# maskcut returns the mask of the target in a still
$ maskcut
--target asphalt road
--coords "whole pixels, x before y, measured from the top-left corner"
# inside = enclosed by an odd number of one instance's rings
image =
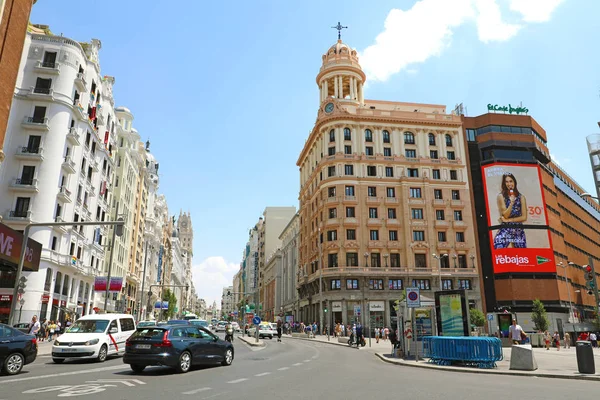
[[[41,357],[34,363],[25,367],[24,372],[17,376],[0,376],[0,399],[54,399],[77,397],[89,399],[235,399],[278,399],[305,400],[309,398],[338,400],[378,398],[383,399],[411,398],[416,399],[505,400],[514,396],[532,399],[587,398],[597,393],[597,382],[523,377],[501,376],[434,371],[391,365],[376,359],[371,352],[326,344],[284,338],[283,343],[267,340],[264,348],[250,348],[237,339],[234,343],[236,354],[232,367],[198,367],[186,374],[177,374],[163,368],[149,368],[141,374],[135,374],[118,357],[101,364],[87,361],[77,361],[59,365],[53,364],[50,357]]]

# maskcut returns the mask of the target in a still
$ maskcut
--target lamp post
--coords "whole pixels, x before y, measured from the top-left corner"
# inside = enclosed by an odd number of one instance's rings
[[[568,297],[569,303],[569,319],[571,323],[575,322],[572,303],[571,298],[571,293],[570,295],[571,289],[568,281],[567,266],[569,265],[573,265],[573,263],[568,261],[568,265],[564,264],[562,263],[564,262],[559,262],[556,266],[563,268],[565,271],[565,282],[567,286]]]
[[[385,268],[389,267],[388,266],[388,260],[389,254],[386,253],[384,254],[383,255],[385,262]]]
[[[433,252],[432,257],[438,260],[438,273],[439,281],[440,291],[443,291],[442,282],[442,278],[441,271],[442,267],[441,264],[441,260],[448,257],[448,255],[449,254],[445,253],[441,255],[438,255],[434,253]]]
[[[21,322],[22,310],[23,307],[25,303],[25,299],[23,298],[22,297],[19,301],[20,306],[19,315],[19,323]]]

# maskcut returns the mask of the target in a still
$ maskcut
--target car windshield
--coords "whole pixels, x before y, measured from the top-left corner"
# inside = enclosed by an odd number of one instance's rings
[[[190,321],[192,325],[196,326],[207,327],[208,325],[209,324],[205,321],[197,321],[191,320],[193,321]]]
[[[104,333],[109,323],[109,320],[79,320],[74,323],[71,326],[67,331],[69,333]]]
[[[165,330],[160,328],[141,328],[143,329],[138,329],[132,334],[131,339],[139,338],[150,339],[155,339],[162,338],[164,334]]]
[[[138,327],[142,327],[153,326],[155,325],[155,322],[149,321],[142,321],[137,324]]]

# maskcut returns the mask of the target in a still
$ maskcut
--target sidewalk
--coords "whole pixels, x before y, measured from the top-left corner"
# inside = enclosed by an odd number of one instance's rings
[[[251,347],[264,347],[265,345],[264,341],[260,339],[259,340],[257,344],[256,339],[255,337],[250,337],[242,335],[238,335],[237,337],[238,339]]]
[[[434,369],[447,371],[504,375],[546,377],[551,378],[589,380],[600,381],[600,348],[594,349],[596,375],[582,374],[578,372],[575,346],[568,349],[562,348],[558,352],[554,347],[547,351],[543,348],[533,348],[538,367],[537,371],[522,371],[510,370],[510,360],[511,348],[503,348],[504,359],[497,363],[497,369],[484,369],[456,366],[440,366],[429,363],[421,358],[419,361],[399,359],[391,356],[391,342],[382,340],[377,344],[372,338],[370,348],[367,340],[367,346],[361,348],[361,351],[368,351],[385,362],[405,366]],[[318,336],[314,338],[294,338],[294,339],[314,341],[349,347],[346,343],[338,343],[337,338],[331,337],[329,342],[326,336]]]
[[[52,351],[52,342],[54,341],[45,341],[41,342],[39,341],[37,342],[38,346],[38,356],[42,356],[51,355]]]

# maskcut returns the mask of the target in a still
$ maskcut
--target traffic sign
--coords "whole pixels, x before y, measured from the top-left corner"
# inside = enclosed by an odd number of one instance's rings
[[[493,321],[494,317],[494,315],[492,314],[487,314],[487,320],[489,321]]]
[[[261,318],[259,316],[255,316],[252,320],[253,324],[255,325],[259,325],[261,322]]]
[[[407,307],[409,308],[413,308],[420,307],[421,305],[419,288],[415,287],[411,288],[406,288],[406,297]]]

